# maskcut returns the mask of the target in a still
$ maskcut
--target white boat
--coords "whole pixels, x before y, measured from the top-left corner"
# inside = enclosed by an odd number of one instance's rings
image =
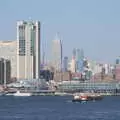
[[[13,96],[14,93],[6,93],[8,94],[4,94],[7,96]]]
[[[12,95],[15,96],[32,96],[32,93],[25,93],[18,91]]]
[[[55,96],[62,96],[69,95],[67,93],[63,92],[55,92]]]

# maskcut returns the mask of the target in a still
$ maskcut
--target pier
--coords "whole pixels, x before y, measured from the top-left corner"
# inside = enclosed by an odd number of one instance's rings
[[[98,82],[97,80],[97,82],[91,81],[88,81],[84,82],[69,82],[58,84],[58,86],[57,90],[63,92],[63,91],[66,92],[70,93],[79,92],[90,91],[94,91],[95,93],[99,93],[103,95],[120,95],[120,82],[118,81],[100,82],[102,81]]]

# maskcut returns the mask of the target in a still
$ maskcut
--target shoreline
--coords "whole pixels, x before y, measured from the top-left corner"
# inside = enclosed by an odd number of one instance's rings
[[[42,92],[44,93],[40,92],[22,92],[25,93],[31,93],[33,97],[34,96],[73,96],[74,93],[58,92],[50,93],[46,93]],[[103,96],[120,96],[120,93],[97,93]],[[13,96],[14,93],[16,93],[16,92],[12,93],[8,92],[0,92],[0,96]]]

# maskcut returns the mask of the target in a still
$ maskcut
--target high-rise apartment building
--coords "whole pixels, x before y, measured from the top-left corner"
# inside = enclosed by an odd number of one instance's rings
[[[16,44],[17,46],[17,41],[0,41],[0,58],[2,58],[10,60],[11,64],[11,76],[12,78],[17,77],[17,55],[16,57],[17,53],[17,49]]]
[[[20,79],[39,79],[40,75],[40,22],[38,21],[18,21],[17,24],[17,78]]]

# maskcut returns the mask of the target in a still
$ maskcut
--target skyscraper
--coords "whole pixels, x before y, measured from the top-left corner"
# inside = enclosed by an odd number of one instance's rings
[[[9,83],[11,78],[11,64],[10,60],[4,59],[5,58],[0,58],[0,84],[5,84],[6,86],[6,83]]]
[[[76,62],[74,57],[73,56],[69,64],[70,67],[69,68],[70,71],[74,73],[75,71],[76,73]]]
[[[72,53],[72,57],[76,58],[76,48],[74,48]]]
[[[84,58],[84,53],[83,49],[76,49],[76,59],[77,61],[85,59]]]
[[[68,71],[68,58],[69,57],[65,56],[63,62],[63,70],[64,72]]]
[[[52,41],[52,66],[54,67],[55,71],[56,72],[60,72],[62,69],[62,44],[61,40],[57,37],[56,36],[55,40]]]
[[[83,49],[76,49],[76,68],[77,72],[82,72],[83,71],[83,67],[84,57],[84,53]]]
[[[119,56],[116,60],[115,64],[120,64],[120,58]]]
[[[18,21],[17,24],[17,78],[20,79],[38,79],[40,75],[40,22],[38,21]]]

